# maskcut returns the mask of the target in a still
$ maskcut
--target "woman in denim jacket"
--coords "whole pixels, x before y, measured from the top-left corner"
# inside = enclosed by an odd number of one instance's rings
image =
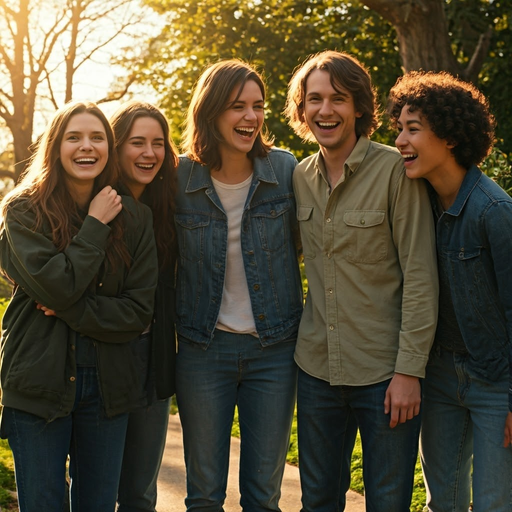
[[[395,144],[404,157],[409,178],[425,178],[430,184],[433,210],[435,216],[440,285],[439,318],[434,345],[426,371],[421,438],[421,457],[427,492],[427,510],[435,512],[467,512],[473,492],[474,511],[510,512],[512,503],[512,402],[511,398],[512,280],[510,257],[512,250],[512,199],[495,183],[476,167],[490,151],[494,134],[494,123],[487,101],[476,88],[445,73],[427,73],[413,72],[401,78],[390,92],[390,115],[400,131]]]
[[[298,243],[292,180],[296,160],[289,152],[273,148],[263,133],[265,91],[261,76],[252,68],[239,60],[226,60],[213,65],[204,72],[196,87],[188,112],[183,145],[186,155],[179,158],[176,214],[179,254],[177,286],[177,330],[178,334],[177,397],[183,434],[187,472],[187,509],[221,511],[225,499],[232,423],[236,405],[238,409],[241,439],[240,482],[241,504],[244,511],[279,510],[280,489],[288,445],[296,391],[296,370],[293,355],[302,306],[302,291],[297,254]]]

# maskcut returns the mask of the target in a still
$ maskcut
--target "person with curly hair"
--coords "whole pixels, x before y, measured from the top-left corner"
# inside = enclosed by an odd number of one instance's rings
[[[424,178],[430,185],[432,207],[435,218],[440,287],[439,319],[433,348],[430,355],[423,391],[423,414],[420,447],[421,459],[427,492],[427,509],[432,512],[467,511],[473,494],[474,510],[504,512],[511,510],[512,472],[512,276],[510,264],[512,249],[512,199],[477,167],[491,149],[494,137],[494,120],[487,100],[476,87],[445,72],[410,72],[399,79],[390,92],[388,110],[393,124],[400,131],[395,143],[403,156],[408,178]]]
[[[369,138],[378,125],[378,107],[369,72],[358,60],[344,52],[326,51],[309,58],[295,73],[289,85],[286,114],[296,133],[305,139],[319,144],[320,151],[300,162],[293,176],[304,256],[309,288],[298,337],[295,359],[299,366],[298,387],[298,440],[303,512],[343,511],[350,480],[350,463],[358,427],[362,441],[366,508],[374,512],[409,512],[420,427],[421,393],[420,381],[423,377],[436,327],[438,289],[434,242],[434,228],[425,183],[407,179],[402,158],[396,149],[373,142]]]

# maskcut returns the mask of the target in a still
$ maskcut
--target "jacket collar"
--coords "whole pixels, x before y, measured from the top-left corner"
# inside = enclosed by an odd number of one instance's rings
[[[185,193],[191,193],[203,189],[207,189],[213,186],[209,168],[205,165],[192,161],[190,175],[186,186]],[[264,157],[254,158],[253,183],[256,181],[261,181],[273,184],[278,184],[278,181],[268,154]]]
[[[463,180],[456,198],[454,202],[446,212],[454,216],[459,216],[468,200],[472,192],[482,177],[482,171],[477,166],[473,165],[467,172]]]

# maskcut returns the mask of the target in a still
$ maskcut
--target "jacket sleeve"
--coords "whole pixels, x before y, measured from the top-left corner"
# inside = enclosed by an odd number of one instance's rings
[[[62,309],[73,304],[82,297],[100,268],[105,256],[105,249],[111,228],[92,217],[86,216],[81,229],[64,251],[59,252],[51,240],[44,233],[33,230],[34,216],[20,205],[13,205],[7,214],[3,230],[0,234],[0,266],[10,279],[22,288],[34,301],[54,310]]]
[[[421,179],[410,179],[401,171],[395,190],[395,195],[392,201],[391,215],[393,238],[403,276],[401,327],[399,335],[399,348],[394,372],[423,378],[425,374],[425,369],[435,334],[437,324],[439,287],[438,280],[435,233],[432,210],[425,184]]]
[[[63,320],[74,330],[97,340],[112,343],[120,343],[128,341],[136,337],[147,328],[153,316],[154,298],[158,275],[157,257],[150,209],[139,204],[134,213],[129,213],[126,218],[132,221],[126,224],[125,230],[129,230],[131,263],[130,268],[126,270],[122,288],[118,296],[106,296],[99,294],[89,293],[69,307],[56,310],[56,315]]]
[[[512,252],[512,203],[508,201],[496,201],[487,211],[485,215],[485,223],[484,227],[486,234],[492,259],[498,290],[500,300],[506,320],[506,325],[509,345],[508,349],[509,359],[509,411],[512,411],[512,276],[510,262],[510,255]]]

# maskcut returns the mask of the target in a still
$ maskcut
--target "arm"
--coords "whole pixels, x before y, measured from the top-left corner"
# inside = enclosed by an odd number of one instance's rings
[[[397,183],[392,202],[390,217],[392,221],[393,238],[403,276],[401,329],[399,335],[399,348],[395,365],[395,374],[387,390],[385,402],[385,412],[391,414],[390,428],[411,419],[420,413],[421,393],[419,378],[423,378],[437,323],[438,305],[438,281],[434,223],[428,194],[423,180],[411,180],[403,174]]]
[[[512,445],[512,276],[510,270],[510,255],[512,251],[512,203],[506,201],[494,203],[486,213],[484,226],[488,242],[498,289],[499,297],[505,315],[506,331],[508,336],[509,380],[509,387],[508,398],[509,412],[506,419],[504,437],[504,446]]]
[[[154,297],[158,274],[158,266],[150,209],[139,204],[134,212],[129,212],[126,216],[127,221],[125,229],[130,231],[131,243],[129,248],[132,258],[131,267],[124,274],[122,288],[117,296],[106,296],[90,292],[69,307],[55,310],[55,315],[65,321],[73,330],[101,341],[117,343],[129,341],[141,333],[151,321],[153,314]],[[116,272],[123,275],[123,268]]]
[[[37,302],[51,309],[60,309],[75,303],[83,294],[100,268],[105,256],[105,249],[110,231],[109,227],[91,216],[87,216],[79,232],[64,251],[58,252],[51,239],[43,233],[33,231],[34,214],[23,210],[23,205],[14,205],[8,213],[3,230],[0,236],[0,265],[10,278],[25,290],[27,294]]]

